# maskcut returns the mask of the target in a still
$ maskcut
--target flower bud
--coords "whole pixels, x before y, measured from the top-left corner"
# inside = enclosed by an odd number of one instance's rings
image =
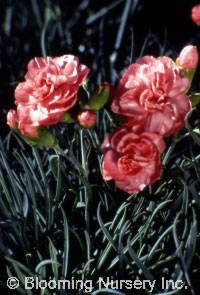
[[[184,47],[179,56],[177,59],[177,65],[183,69],[183,70],[187,70],[189,71],[195,68],[196,68],[199,59],[198,50],[197,52],[197,47],[192,45],[187,45],[189,46]]]
[[[85,109],[81,110],[78,116],[78,120],[79,124],[85,128],[89,128],[93,127],[96,123],[96,114],[91,110],[83,110]]]
[[[9,111],[7,115],[7,123],[10,127],[12,129],[16,129],[17,127],[18,122],[18,118],[17,111],[12,109],[10,110]]]
[[[200,26],[200,4],[197,5],[196,5],[192,8],[191,12],[191,16],[192,20],[196,23],[196,25]]]

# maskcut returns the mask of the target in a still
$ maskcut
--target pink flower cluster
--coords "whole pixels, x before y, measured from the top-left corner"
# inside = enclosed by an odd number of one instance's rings
[[[7,117],[7,121],[11,128],[15,128],[16,124],[18,128],[23,135],[35,138],[37,134],[38,127],[42,126],[55,124],[59,122],[66,111],[72,108],[77,103],[77,94],[79,89],[89,72],[89,70],[87,66],[80,64],[78,58],[72,55],[64,55],[64,56],[52,58],[51,57],[41,58],[36,58],[30,61],[28,65],[28,71],[25,77],[25,82],[19,83],[15,91],[15,102],[17,106],[17,110],[10,110]]]
[[[102,169],[104,180],[115,180],[116,186],[128,193],[136,193],[153,183],[160,177],[162,169],[161,156],[165,148],[164,137],[172,135],[184,127],[184,117],[192,106],[186,93],[190,86],[191,78],[198,62],[198,52],[196,47],[189,45],[183,49],[176,62],[168,57],[159,57],[145,56],[128,68],[119,82],[116,91],[112,90],[114,96],[111,105],[112,111],[117,114],[123,123],[118,129],[104,140],[101,149],[104,155]],[[15,102],[18,110],[9,110],[7,117],[7,122],[12,129],[19,130],[22,135],[34,138],[38,138],[38,127],[55,124],[61,120],[65,121],[70,118],[70,114],[65,112],[72,108],[76,103],[79,89],[89,72],[88,67],[79,63],[78,57],[70,55],[65,55],[60,57],[35,58],[29,62],[25,82],[19,83],[15,91]],[[96,123],[96,115],[91,106],[96,110],[106,102],[109,86],[100,91],[99,95],[93,97],[86,109],[80,111],[77,120],[82,127],[89,128]]]
[[[117,187],[130,194],[139,192],[149,185],[155,182],[161,176],[161,155],[165,148],[164,137],[171,135],[178,131],[184,127],[184,118],[186,114],[191,108],[191,104],[186,93],[190,86],[190,82],[183,73],[181,69],[183,65],[189,65],[189,69],[197,64],[198,60],[196,57],[197,49],[192,46],[182,51],[176,65],[174,61],[168,57],[161,57],[155,58],[151,56],[146,56],[142,58],[137,62],[129,66],[121,79],[115,92],[111,107],[112,111],[118,115],[123,122],[120,128],[104,139],[101,149],[104,155],[102,167],[103,177],[106,180],[114,180]],[[178,62],[182,63],[179,66]]]

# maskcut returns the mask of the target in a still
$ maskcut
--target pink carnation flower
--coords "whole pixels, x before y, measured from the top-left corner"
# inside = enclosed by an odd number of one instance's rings
[[[43,58],[36,58],[30,61],[28,65],[28,71],[25,77],[26,81],[19,84],[15,91],[15,96],[17,107],[17,112],[19,120],[19,128],[24,135],[35,137],[35,132],[37,126],[49,125],[58,123],[66,111],[72,108],[76,104],[78,91],[81,85],[89,73],[89,69],[85,65],[79,64],[79,61],[77,57],[70,55],[64,55],[64,56],[52,58],[51,57]]]
[[[189,86],[189,80],[184,76],[182,74],[174,62],[169,57],[161,57],[155,58],[151,56],[145,56],[137,62],[129,66],[119,83],[111,107],[112,111],[120,115],[126,116],[129,121],[134,120],[143,124],[145,131],[159,133],[163,136],[168,136],[174,133],[184,127],[184,117],[191,107],[190,101],[185,93]]]
[[[113,179],[117,187],[130,194],[132,193],[136,193],[143,190],[146,186],[155,182],[161,176],[162,167],[160,157],[165,148],[165,144],[163,138],[159,134],[146,132],[139,134],[128,128],[123,127],[121,128],[104,139],[101,149],[104,155],[102,169],[104,179],[109,180]]]

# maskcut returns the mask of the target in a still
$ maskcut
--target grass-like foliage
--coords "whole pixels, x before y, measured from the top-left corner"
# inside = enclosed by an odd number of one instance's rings
[[[2,284],[6,281],[7,275],[18,277],[23,285],[25,276],[33,277],[37,276],[41,279],[69,279],[92,280],[94,288],[92,294],[103,294],[103,289],[98,290],[98,279],[110,277],[114,280],[156,280],[154,294],[180,294],[180,289],[172,290],[163,290],[161,284],[161,277],[172,281],[182,280],[187,287],[187,291],[194,295],[191,273],[199,271],[195,261],[199,259],[197,251],[198,237],[198,217],[200,206],[198,195],[199,163],[198,147],[199,138],[194,142],[193,138],[194,134],[189,133],[184,136],[175,138],[164,156],[165,167],[163,176],[158,183],[138,194],[133,194],[127,198],[126,194],[115,190],[111,185],[104,182],[100,173],[101,155],[99,151],[99,141],[95,130],[82,130],[69,126],[58,126],[60,137],[63,143],[62,150],[38,150],[34,148],[28,148],[24,142],[13,133],[9,134],[1,145],[1,175],[0,179],[1,189],[1,245],[1,263],[4,267],[4,273],[1,277]],[[127,294],[125,290],[115,290],[111,289],[106,290],[106,294]],[[18,288],[19,294],[39,294],[32,290],[24,291],[22,287]],[[184,153],[177,153],[179,145],[184,145]],[[54,294],[66,294],[61,290],[55,290]],[[67,294],[76,294],[77,290],[70,290]],[[44,294],[53,294],[45,288]],[[145,293],[150,294],[147,287]],[[85,292],[80,290],[80,295]],[[189,122],[187,122],[189,132]]]
[[[115,187],[114,182],[107,182],[103,180],[101,171],[102,157],[100,146],[105,136],[113,130],[116,123],[109,109],[102,109],[97,113],[97,125],[91,129],[83,129],[75,123],[68,124],[60,123],[49,129],[59,139],[59,147],[52,149],[30,147],[22,138],[12,131],[0,138],[0,288],[7,291],[6,282],[8,277],[18,277],[20,285],[12,294],[44,295],[65,294],[112,294],[116,295],[141,294],[169,295],[198,294],[198,286],[194,280],[200,276],[199,230],[200,202],[199,196],[200,180],[200,138],[199,134],[200,114],[198,105],[185,117],[185,129],[166,140],[167,147],[162,157],[163,171],[161,178],[155,183],[137,194],[128,195]],[[25,70],[24,53],[27,49],[30,58],[37,55],[60,55],[64,53],[80,54],[85,61],[89,60],[92,71],[88,88],[82,94],[87,101],[87,91],[93,91],[98,83],[108,81],[114,86],[125,68],[136,59],[155,50],[155,55],[173,55],[175,51],[166,41],[167,36],[161,41],[154,32],[148,31],[145,37],[140,39],[136,33],[139,46],[134,41],[134,29],[129,23],[132,16],[138,17],[145,1],[112,1],[96,8],[92,1],[86,0],[74,3],[65,11],[64,1],[41,1],[33,0],[28,4],[22,1],[8,6],[1,4],[3,11],[8,13],[5,24],[11,24],[9,17],[14,17],[13,24],[18,24],[15,36],[7,47],[14,49],[20,34],[26,28],[33,33],[33,42],[37,41],[41,49],[32,50],[30,37],[25,36],[24,48],[19,44],[22,56],[14,61],[9,52],[5,55],[14,68],[9,78],[10,84],[20,80]],[[93,288],[90,292],[79,284],[77,288],[61,289],[24,289],[25,277],[31,277],[46,281],[55,280],[91,280]],[[153,292],[147,283],[140,289],[127,289],[127,284],[117,285],[122,280],[155,281]],[[115,39],[112,35],[110,41],[104,37],[115,28]],[[174,288],[174,282],[182,280],[181,288]],[[3,41],[11,34],[7,25]],[[82,36],[81,42],[76,40],[77,48],[72,42],[78,33],[77,39]],[[106,285],[109,280],[115,283]],[[100,278],[104,280],[100,287]],[[30,15],[35,17],[28,21]],[[22,64],[24,68],[17,71]]]

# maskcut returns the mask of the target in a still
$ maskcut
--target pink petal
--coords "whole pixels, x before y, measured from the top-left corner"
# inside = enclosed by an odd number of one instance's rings
[[[119,156],[118,155],[115,151],[109,150],[111,151],[106,152],[106,154],[104,156],[104,167],[107,172],[110,176],[111,177],[116,180],[120,181],[124,180],[125,176],[121,174],[118,168],[118,166],[117,164]]]
[[[164,149],[165,151],[166,146],[162,136],[156,133],[145,132],[141,134],[141,138],[147,138],[151,140],[157,148],[160,153],[163,153]]]

